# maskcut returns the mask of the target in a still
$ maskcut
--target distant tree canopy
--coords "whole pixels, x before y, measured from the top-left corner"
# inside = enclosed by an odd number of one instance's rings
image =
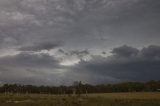
[[[151,81],[143,83],[137,82],[131,82],[115,84],[108,84],[98,85],[84,84],[81,82],[74,82],[72,86],[57,86],[59,87],[51,86],[38,86],[30,85],[12,84],[5,84],[0,87],[0,93],[28,93],[45,94],[71,94],[73,93],[73,89],[75,89],[75,93],[79,94],[79,95],[83,93],[85,94],[86,92],[89,93],[103,93],[120,92],[153,92],[160,91],[160,81]]]

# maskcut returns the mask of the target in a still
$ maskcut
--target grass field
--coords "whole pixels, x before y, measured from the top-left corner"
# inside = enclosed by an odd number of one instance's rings
[[[99,94],[95,94],[83,95],[79,97],[75,96],[69,96],[65,95],[61,96],[49,95],[38,94],[34,94],[16,95],[18,94],[10,95],[12,94],[8,95],[0,94],[0,106],[160,106],[160,94],[159,92],[155,92],[153,93],[113,93]]]

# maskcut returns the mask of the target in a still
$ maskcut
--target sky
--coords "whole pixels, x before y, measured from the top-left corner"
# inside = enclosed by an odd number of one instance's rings
[[[116,83],[133,81],[134,82],[140,82],[152,80],[160,80],[160,0],[0,0],[0,84],[9,83],[31,84],[38,85],[70,85],[75,81],[82,81],[83,83],[98,84]]]

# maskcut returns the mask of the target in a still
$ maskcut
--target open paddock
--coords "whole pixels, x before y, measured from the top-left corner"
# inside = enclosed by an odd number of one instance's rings
[[[145,93],[113,93],[95,94],[81,95],[80,97],[78,96],[73,96],[63,95],[59,96],[55,95],[37,94],[10,94],[4,95],[6,94],[0,94],[0,106],[160,106],[160,92],[151,92]]]

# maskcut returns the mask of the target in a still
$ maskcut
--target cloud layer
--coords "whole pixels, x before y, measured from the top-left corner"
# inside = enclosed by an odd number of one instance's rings
[[[68,84],[74,81],[79,80],[90,83],[105,83],[110,82],[133,81],[142,81],[155,79],[159,81],[159,57],[160,51],[159,47],[160,43],[160,19],[160,0],[82,0],[0,0],[0,82],[3,83],[8,82],[8,83],[12,82],[40,84],[49,84],[53,85],[64,84]]]
[[[8,81],[15,81],[21,82],[32,83],[36,82],[38,84],[43,84],[45,81],[45,84],[70,84],[74,81],[80,80],[84,82],[96,84],[99,83],[112,83],[128,81],[142,81],[155,80],[159,80],[160,71],[160,46],[154,46],[152,45],[147,47],[140,50],[136,48],[130,47],[126,45],[123,46],[119,47],[112,50],[110,56],[104,57],[100,55],[89,55],[91,56],[90,60],[83,60],[83,58],[79,58],[79,62],[74,65],[69,66],[71,65],[66,66],[61,64],[61,62],[63,62],[60,58],[56,58],[56,57],[41,53],[37,54],[33,54],[29,52],[23,53],[18,54],[13,56],[8,56],[0,58],[0,70],[1,81],[6,82],[9,78],[10,80]],[[31,78],[28,82],[23,79],[24,78]],[[11,77],[10,73],[11,73],[15,74],[16,78],[15,77]],[[83,53],[84,51],[80,52],[76,51],[78,52],[70,52],[73,53]],[[36,79],[42,79],[38,81]],[[20,77],[17,75],[20,74]],[[68,54],[65,55],[68,56]],[[43,77],[46,76],[46,78]]]
[[[113,81],[145,81],[153,79],[154,80],[159,80],[160,71],[159,73],[160,65],[160,54],[159,56],[160,50],[159,52],[160,48],[159,46],[150,46],[139,50],[135,48],[131,47],[125,45],[125,46],[114,48],[112,51],[113,54],[110,56],[105,58],[101,56],[93,56],[93,57],[90,61],[84,62],[86,61],[81,61],[76,67],[81,73],[91,75],[95,75],[100,78],[104,77],[104,82]],[[109,77],[114,78],[110,80],[106,78]],[[102,82],[98,80],[98,84]]]

